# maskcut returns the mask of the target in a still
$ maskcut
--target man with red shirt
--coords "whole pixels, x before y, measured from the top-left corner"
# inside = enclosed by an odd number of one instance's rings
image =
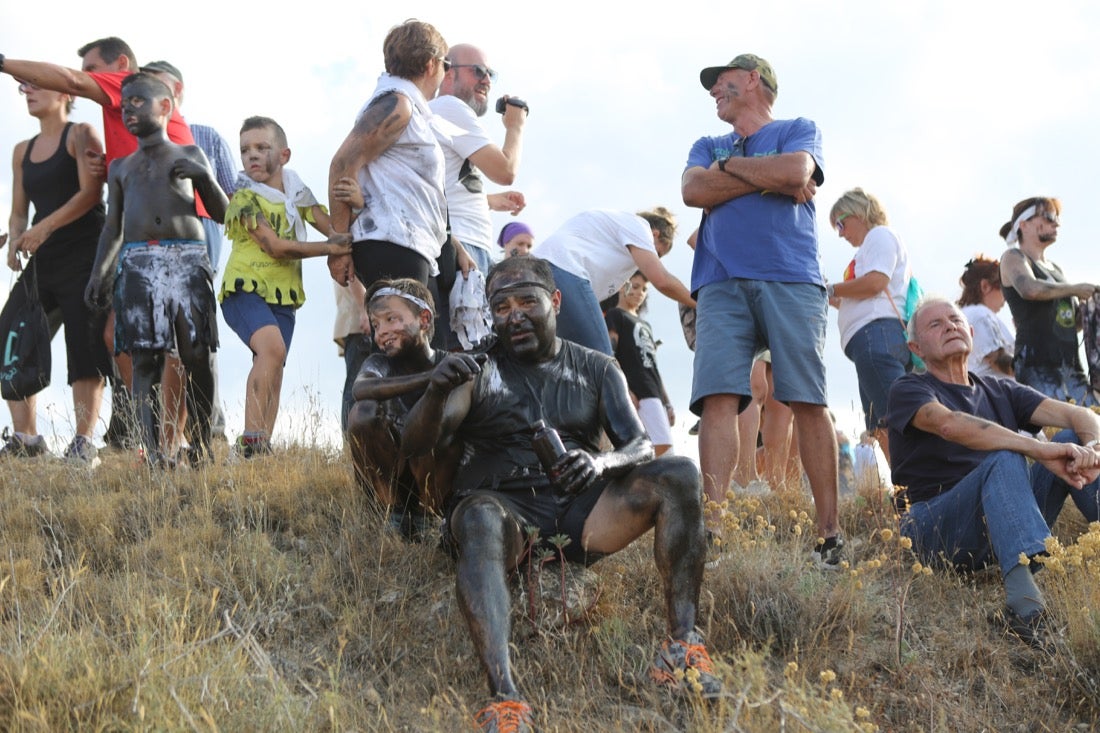
[[[106,162],[108,167],[113,160],[133,153],[138,148],[137,139],[126,129],[121,117],[121,86],[123,79],[140,69],[132,48],[118,37],[107,37],[84,45],[77,52],[82,59],[82,71],[48,63],[4,58],[0,54],[0,71],[44,89],[52,90],[90,99],[102,107]],[[194,144],[193,135],[177,109],[174,109],[168,124],[168,138],[178,144]],[[206,216],[206,212],[200,205],[199,215]]]

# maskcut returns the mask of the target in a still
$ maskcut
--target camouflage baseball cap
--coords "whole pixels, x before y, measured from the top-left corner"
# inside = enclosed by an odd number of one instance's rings
[[[174,77],[181,82],[183,81],[182,75],[178,68],[169,62],[163,61],[154,61],[140,67],[140,71],[148,73],[164,72]]]
[[[761,79],[765,85],[774,93],[778,92],[776,76],[772,67],[765,59],[753,54],[740,54],[726,65],[704,68],[700,73],[700,80],[704,88],[708,90],[712,88],[720,75],[726,70],[735,68],[750,71],[754,70],[758,71]]]

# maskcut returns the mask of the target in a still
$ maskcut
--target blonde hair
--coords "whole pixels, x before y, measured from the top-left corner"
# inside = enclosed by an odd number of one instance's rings
[[[888,224],[888,219],[884,208],[876,197],[858,187],[845,192],[834,204],[829,214],[830,222],[834,227],[838,218],[845,214],[859,218],[872,227]]]
[[[668,242],[670,249],[676,232],[677,226],[674,214],[668,209],[659,205],[651,210],[639,212],[637,215],[645,219],[652,229],[656,230],[659,237]]]

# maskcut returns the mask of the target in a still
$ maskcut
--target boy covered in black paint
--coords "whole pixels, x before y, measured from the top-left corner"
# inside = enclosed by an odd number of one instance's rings
[[[125,79],[122,86],[122,117],[127,129],[139,139],[138,151],[111,163],[108,176],[108,213],[85,297],[90,306],[104,310],[113,304],[116,314],[115,353],[129,352],[133,362],[132,391],[136,399],[141,440],[148,463],[173,466],[176,458],[160,453],[154,401],[166,354],[176,350],[187,372],[187,400],[189,417],[196,422],[189,458],[195,463],[209,456],[211,398],[214,383],[207,355],[217,347],[216,304],[203,227],[196,211],[196,192],[213,220],[222,222],[228,203],[201,149],[194,145],[179,145],[168,140],[165,127],[174,107],[169,87],[152,75],[137,73]]]

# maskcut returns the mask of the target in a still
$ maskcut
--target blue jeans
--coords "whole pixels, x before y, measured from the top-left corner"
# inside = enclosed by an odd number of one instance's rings
[[[1021,553],[1030,558],[1045,551],[1045,540],[1069,495],[1089,522],[1097,521],[1100,511],[1097,480],[1077,491],[1036,462],[1029,473],[1025,457],[1010,451],[996,451],[989,456],[950,490],[930,500],[916,503],[900,519],[900,532],[913,541],[913,550],[922,562],[932,565],[949,565],[970,569],[983,568],[997,561],[1003,576],[1018,565]],[[1073,431],[1062,431],[1053,439],[1058,442],[1078,442]]]
[[[561,304],[557,319],[557,336],[613,356],[613,352],[607,327],[598,299],[589,281],[577,276],[550,263],[557,289],[561,292]]]
[[[1054,399],[1062,401],[1072,401],[1079,406],[1092,406],[1099,403],[1092,389],[1087,375],[1082,371],[1069,365],[1053,366],[1037,366],[1026,364],[1022,356],[1026,356],[1026,352],[1014,359],[1015,378],[1022,384],[1029,386]]]
[[[870,432],[885,426],[889,390],[893,382],[911,369],[910,353],[905,330],[896,318],[883,318],[872,321],[861,328],[852,336],[844,350],[847,357],[855,364],[860,396],[866,427]]]

